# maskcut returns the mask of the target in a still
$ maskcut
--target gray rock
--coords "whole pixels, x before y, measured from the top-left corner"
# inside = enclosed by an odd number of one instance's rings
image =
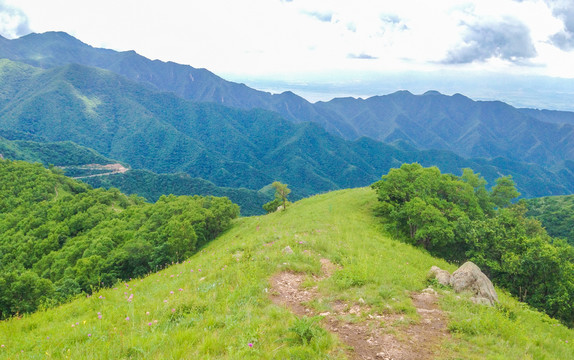
[[[466,262],[458,269],[453,273],[450,279],[450,284],[456,292],[469,291],[475,294],[472,301],[476,303],[481,303],[491,305],[498,303],[498,297],[492,283],[484,273],[480,270],[478,266],[471,262]]]
[[[447,271],[443,270],[436,266],[432,266],[430,270],[430,275],[437,279],[438,283],[442,285],[446,286],[450,285],[451,274]]]

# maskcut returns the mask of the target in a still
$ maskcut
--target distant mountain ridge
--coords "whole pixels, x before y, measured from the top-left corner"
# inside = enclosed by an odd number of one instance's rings
[[[298,198],[329,190],[369,185],[390,169],[406,162],[417,161],[424,165],[438,165],[444,172],[460,173],[461,168],[470,167],[479,172],[492,184],[494,179],[507,174],[513,175],[525,197],[552,194],[574,193],[574,165],[559,172],[549,171],[539,166],[503,159],[465,159],[449,151],[439,150],[420,151],[403,141],[391,146],[365,137],[352,142],[332,135],[314,123],[295,123],[282,119],[277,113],[261,110],[239,110],[212,103],[197,103],[182,99],[173,94],[158,92],[109,71],[74,64],[44,70],[8,60],[0,60],[0,134],[10,135],[12,139],[31,139],[35,141],[70,141],[95,150],[102,155],[125,163],[136,169],[146,169],[159,173],[185,173],[208,180],[218,186],[258,190],[275,180],[288,183],[293,190],[293,197]]]
[[[517,109],[504,103],[495,101],[474,101],[462,95],[445,96],[435,91],[430,91],[422,95],[414,95],[406,91],[366,99],[342,98],[313,104],[290,92],[275,95],[252,89],[244,85],[227,81],[206,70],[170,62],[152,61],[132,51],[118,52],[112,50],[94,48],[63,32],[48,32],[43,34],[32,34],[13,40],[3,39],[0,49],[0,57],[11,59],[46,68],[74,63],[107,69],[158,90],[172,92],[186,99],[218,103],[242,109],[253,109],[258,108],[274,111],[294,122],[316,122],[333,134],[352,140],[365,136],[384,142],[404,140],[421,149],[446,149],[465,157],[478,157],[495,158],[500,156],[519,161],[533,162],[543,166],[561,167],[564,160],[574,160],[574,113],[540,111],[529,109]]]

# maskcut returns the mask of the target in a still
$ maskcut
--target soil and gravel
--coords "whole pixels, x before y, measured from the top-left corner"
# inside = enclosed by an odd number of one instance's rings
[[[317,287],[306,288],[302,285],[307,275],[290,272],[281,272],[271,278],[271,298],[273,302],[281,306],[285,306],[298,316],[314,316],[319,315],[323,317],[321,324],[325,329],[335,334],[343,343],[349,347],[348,354],[350,359],[397,360],[421,360],[434,358],[442,341],[449,336],[446,317],[438,305],[438,294],[431,288],[426,289],[419,293],[412,293],[411,298],[421,320],[413,324],[405,320],[402,314],[373,314],[367,305],[360,301],[354,304],[337,301],[330,304],[332,311],[322,313],[318,313],[306,305],[310,301],[319,297]],[[314,279],[317,283],[331,276],[338,267],[326,259],[321,259],[322,275]],[[363,320],[350,322],[344,320],[351,314]]]

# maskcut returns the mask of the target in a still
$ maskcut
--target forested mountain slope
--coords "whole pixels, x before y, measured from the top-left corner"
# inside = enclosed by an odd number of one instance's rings
[[[564,160],[574,160],[574,115],[570,112],[552,112],[515,108],[502,102],[490,101],[474,101],[462,95],[445,96],[433,91],[420,95],[413,95],[406,91],[363,99],[344,98],[313,104],[290,92],[274,95],[252,89],[244,85],[226,81],[208,71],[170,62],[152,61],[131,51],[123,52],[94,48],[64,33],[50,32],[43,34],[31,34],[15,40],[3,39],[0,56],[47,68],[70,64],[80,64],[107,69],[159,90],[170,91],[186,99],[213,102],[243,109],[259,108],[278,112],[283,118],[296,122],[312,121],[319,124],[333,134],[352,140],[365,136],[386,142],[402,139],[422,149],[447,149],[461,156],[490,158],[503,157],[518,161],[534,162],[540,165],[562,168]]]
[[[332,135],[313,123],[295,124],[280,117],[275,113],[259,110],[244,111],[215,104],[190,102],[169,93],[156,92],[108,71],[76,65],[71,65],[43,70],[6,60],[0,60],[0,131],[15,138],[29,138],[44,141],[70,141],[95,150],[102,155],[128,164],[133,168],[147,169],[159,173],[181,172],[208,180],[219,186],[258,190],[277,179],[293,187],[295,198],[333,189],[369,185],[390,168],[406,162],[417,161],[424,165],[439,165],[443,171],[458,173],[465,167],[470,167],[490,181],[502,174],[512,174],[525,197],[574,192],[572,167],[553,172],[538,166],[498,158],[492,160],[464,159],[448,151],[420,151],[403,143],[395,146],[364,138],[354,141],[347,141]]]
[[[539,220],[545,228],[550,236],[566,239],[574,247],[574,195],[568,195],[566,196],[553,196],[529,199],[527,202],[529,210],[526,214]]]
[[[164,196],[154,204],[145,203],[142,198],[126,196],[117,190],[92,189],[88,185],[61,175],[56,171],[46,169],[39,165],[0,159],[0,319],[31,312],[39,308],[64,302],[81,293],[89,294],[94,290],[142,275],[171,263],[185,259],[228,227],[231,220],[239,215],[239,207],[225,198]]]

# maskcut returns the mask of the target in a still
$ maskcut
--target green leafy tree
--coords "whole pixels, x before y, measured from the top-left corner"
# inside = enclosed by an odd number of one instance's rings
[[[405,164],[399,169],[393,169],[372,186],[377,192],[380,203],[379,211],[385,218],[388,227],[395,230],[398,236],[409,242],[423,247],[436,255],[460,262],[470,260],[477,264],[495,283],[506,288],[524,302],[562,320],[567,325],[574,326],[574,306],[571,300],[574,296],[574,248],[561,239],[551,239],[538,220],[525,217],[527,206],[524,200],[512,204],[512,200],[519,195],[510,176],[499,178],[490,193],[486,188],[486,181],[469,169],[465,169],[461,177],[441,173],[437,168],[424,168],[418,164]]]
[[[514,181],[512,179],[511,175],[499,178],[496,181],[496,185],[492,188],[491,195],[491,200],[498,208],[502,208],[507,206],[511,204],[511,200],[516,198],[521,195],[516,189]]]
[[[273,212],[281,205],[285,211],[288,203],[287,198],[291,191],[288,187],[289,186],[278,181],[274,181],[271,185],[275,190],[275,196],[274,200],[263,205],[263,207],[268,213]]]

